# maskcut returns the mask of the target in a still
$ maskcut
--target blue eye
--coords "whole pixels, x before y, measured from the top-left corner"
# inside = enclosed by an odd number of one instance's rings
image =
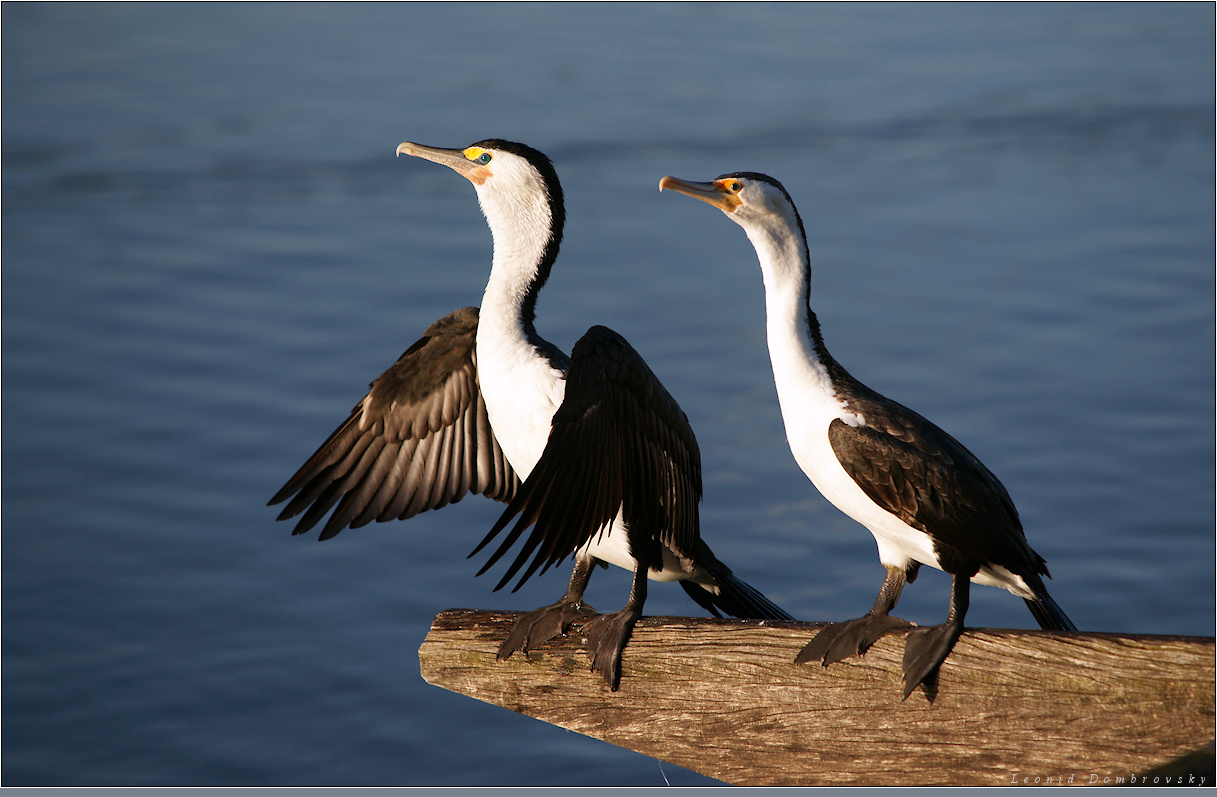
[[[481,164],[485,164],[490,162],[492,158],[491,154],[487,152],[483,152],[477,159],[477,162]]]

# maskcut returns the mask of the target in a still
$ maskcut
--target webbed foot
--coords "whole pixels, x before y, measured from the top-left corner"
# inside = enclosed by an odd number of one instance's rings
[[[598,617],[598,613],[588,605],[580,600],[570,600],[565,597],[554,604],[542,607],[527,613],[518,619],[499,648],[496,658],[502,660],[509,658],[516,650],[525,653],[534,648],[568,632],[572,624],[576,622]]]
[[[612,691],[617,691],[620,682],[622,653],[629,639],[635,624],[641,615],[641,611],[628,606],[615,613],[596,616],[582,626],[581,633],[585,637],[588,655],[591,660],[591,669],[600,673]]]
[[[917,686],[928,681],[951,652],[962,631],[962,623],[948,622],[940,625],[914,629],[907,635],[903,663],[903,673],[904,687],[902,699],[907,699]]]
[[[818,660],[825,666],[855,655],[862,655],[877,641],[889,632],[914,627],[911,622],[885,614],[868,614],[860,618],[830,624],[821,629],[796,657],[794,662],[799,664]]]

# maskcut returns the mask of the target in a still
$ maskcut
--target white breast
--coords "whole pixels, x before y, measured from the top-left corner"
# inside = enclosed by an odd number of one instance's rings
[[[554,413],[560,405],[565,391],[565,374],[553,366],[530,346],[524,346],[479,328],[477,347],[479,379],[492,429],[508,460],[521,479],[525,479],[539,460],[548,438]]]

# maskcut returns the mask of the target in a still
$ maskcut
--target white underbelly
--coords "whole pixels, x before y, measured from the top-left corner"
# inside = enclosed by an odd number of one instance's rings
[[[796,456],[796,461],[825,498],[847,515],[870,530],[876,541],[880,560],[883,565],[904,568],[914,561],[942,570],[931,536],[910,526],[872,501],[840,464],[828,441],[826,426],[822,432],[822,444],[800,446],[804,456]],[[985,566],[970,580],[976,583],[1003,588],[1021,597],[1035,597],[1022,578],[999,566]]]
[[[930,536],[909,526],[893,514],[876,505],[842,467],[829,441],[828,430],[832,422],[846,415],[844,406],[836,400],[802,386],[789,386],[779,383],[779,398],[790,448],[799,466],[825,498],[844,513],[870,530],[877,543],[880,561],[886,566],[905,568],[915,561],[940,569]],[[858,422],[857,418],[849,415],[851,422]]]
[[[629,546],[625,530],[619,518],[615,518],[607,529],[601,531],[594,535],[584,547],[580,550],[579,555],[589,555],[595,558],[630,570],[634,569],[635,561],[629,551]]]
[[[580,555],[585,554],[632,571],[636,563],[630,553],[626,531],[619,517],[612,522],[606,533],[598,533],[580,550]],[[714,580],[709,574],[697,567],[691,572],[684,570],[678,557],[665,546],[661,546],[663,561],[663,568],[659,570],[648,569],[647,576],[650,581],[665,582],[690,579],[709,585],[715,585]]]
[[[798,462],[818,490],[835,506],[847,515],[870,530],[876,540],[880,561],[886,566],[904,568],[915,561],[941,569],[929,535],[906,524],[896,516],[875,504],[840,465],[827,441],[827,434],[825,430],[825,443],[816,449],[819,456],[805,456]]]

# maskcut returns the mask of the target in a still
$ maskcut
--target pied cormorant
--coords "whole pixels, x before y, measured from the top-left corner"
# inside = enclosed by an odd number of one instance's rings
[[[838,364],[825,347],[816,315],[810,308],[809,250],[802,221],[785,187],[767,175],[746,172],[725,175],[705,184],[663,177],[659,189],[671,189],[710,203],[743,227],[759,258],[765,290],[767,339],[780,406],[791,451],[802,470],[829,501],[873,533],[886,576],[874,606],[862,619],[826,625],[796,657],[796,662],[819,661],[826,665],[860,653],[889,631],[913,626],[890,615],[906,582],[913,581],[922,563],[952,575],[950,609],[946,623],[909,631],[903,660],[904,698],[937,671],[961,633],[968,604],[970,582],[1001,587],[1024,599],[1041,628],[1077,630],[1047,592],[1042,576],[1049,575],[1045,560],[1028,545],[1015,506],[1001,482],[965,447],[925,418],[863,385]]]
[[[271,500],[272,504],[291,498],[278,519],[304,514],[293,533],[304,533],[334,508],[320,536],[327,540],[346,527],[410,516],[454,502],[470,491],[509,503],[503,515],[472,553],[476,553],[520,516],[478,575],[498,561],[530,525],[534,528],[495,589],[501,588],[523,568],[518,584],[573,554],[575,563],[567,591],[559,601],[521,616],[498,651],[499,659],[533,648],[579,624],[593,667],[615,691],[619,684],[621,654],[645,601],[647,580],[678,581],[694,601],[717,616],[720,610],[740,618],[790,619],[787,614],[733,574],[700,538],[698,507],[702,489],[699,447],[685,415],[635,350],[619,334],[595,325],[575,344],[570,357],[536,333],[535,304],[557,255],[563,231],[564,209],[558,177],[548,157],[525,145],[492,138],[462,149],[442,149],[405,142],[396,151],[447,166],[472,182],[493,237],[493,260],[481,307],[460,309],[433,324],[372,387],[348,418]],[[594,565],[608,562],[634,572],[629,600],[621,611],[600,616],[581,600]]]

